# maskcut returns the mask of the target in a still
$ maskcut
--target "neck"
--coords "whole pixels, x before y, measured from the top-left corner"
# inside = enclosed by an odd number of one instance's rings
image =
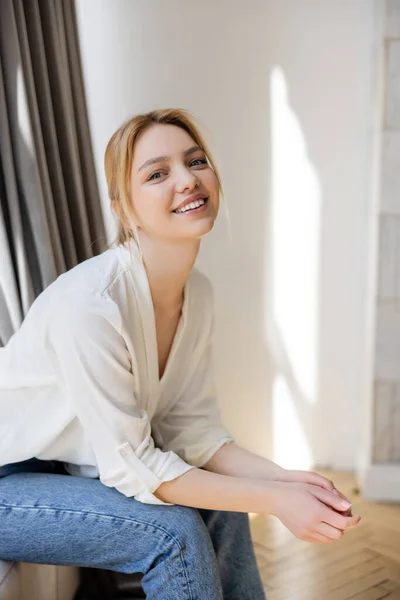
[[[143,231],[139,231],[139,241],[155,310],[163,311],[180,310],[182,306],[184,287],[196,261],[201,241],[191,239],[172,242],[164,240],[149,238]]]

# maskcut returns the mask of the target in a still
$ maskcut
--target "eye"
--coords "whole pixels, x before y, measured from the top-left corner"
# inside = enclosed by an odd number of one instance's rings
[[[151,174],[147,180],[148,181],[159,179],[163,174],[164,173],[160,171],[154,172],[156,173]]]
[[[208,164],[206,159],[202,158],[197,158],[199,159],[193,159],[195,160],[191,161],[190,166],[200,166],[193,163],[198,163],[203,165],[207,165]]]

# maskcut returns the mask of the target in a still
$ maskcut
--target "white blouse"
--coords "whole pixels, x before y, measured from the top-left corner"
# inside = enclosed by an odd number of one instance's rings
[[[138,251],[133,243],[129,247],[119,246],[81,264],[61,276],[35,300],[19,330],[0,351],[0,466],[33,458],[63,461],[71,474],[99,478],[104,484],[144,503],[163,504],[153,493],[161,483],[174,479],[194,467],[201,467],[226,443],[233,440],[222,427],[213,389],[211,354],[211,337],[213,317],[211,287],[204,275],[194,269],[186,285],[181,317],[163,376],[159,378],[158,355],[154,311],[147,275]]]

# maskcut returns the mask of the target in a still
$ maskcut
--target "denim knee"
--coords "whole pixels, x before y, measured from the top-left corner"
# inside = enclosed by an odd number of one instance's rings
[[[208,539],[208,534],[206,526],[197,509],[183,506],[175,505],[172,512],[173,517],[170,521],[170,527],[169,531],[172,536],[176,537],[183,545],[192,544],[200,544]]]
[[[164,540],[159,539],[158,543],[153,548],[146,568],[142,570],[143,574],[142,585],[149,597],[161,598],[162,581],[173,581],[174,591],[174,597],[185,598],[195,598],[213,600],[222,600],[222,590],[216,557],[212,542],[206,526],[197,509],[177,506],[167,508],[166,516],[171,518],[164,519],[164,524],[168,519],[168,525],[164,527],[166,535]]]
[[[141,572],[145,574],[150,567],[156,563],[177,559],[192,562],[196,556],[203,557],[205,563],[215,560],[214,549],[206,526],[197,509],[175,505],[170,507],[160,507],[164,514],[162,519],[159,518],[159,512],[155,519],[149,519],[149,523],[144,523],[141,532],[141,544],[144,548],[144,537],[150,534],[153,538],[152,543],[147,546],[147,553],[142,557]],[[125,543],[121,546],[122,556],[118,559],[120,569],[130,572],[132,566],[127,559],[128,555],[135,556],[137,552],[137,540],[136,525],[133,523],[133,532],[128,541],[125,536]],[[126,562],[125,567],[120,562]]]

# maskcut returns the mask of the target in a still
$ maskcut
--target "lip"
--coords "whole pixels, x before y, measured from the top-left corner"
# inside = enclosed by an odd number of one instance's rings
[[[173,212],[182,208],[188,204],[199,200],[208,198],[207,194],[201,193],[197,193],[190,196],[183,201],[183,202],[173,209],[172,213]]]

